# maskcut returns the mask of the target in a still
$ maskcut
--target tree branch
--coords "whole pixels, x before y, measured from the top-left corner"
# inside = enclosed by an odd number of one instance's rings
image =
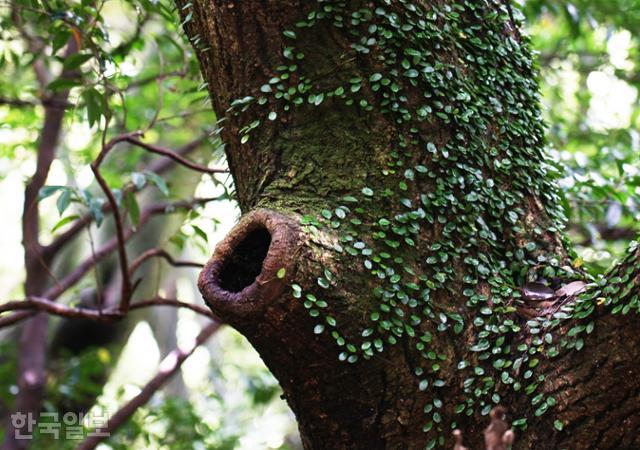
[[[124,227],[121,215],[119,214],[117,201],[114,195],[100,171],[100,167],[109,153],[119,142],[128,142],[152,153],[163,155],[190,169],[205,173],[213,174],[227,171],[223,169],[209,168],[189,161],[182,157],[177,153],[167,149],[144,143],[137,138],[144,134],[140,131],[135,131],[117,136],[104,145],[100,153],[91,165],[91,168],[97,181],[106,197],[114,218],[116,230],[116,240],[120,269],[122,278],[121,307],[126,312],[134,289],[128,270],[128,258],[125,245]]]
[[[210,168],[206,166],[189,161],[174,151],[165,148],[142,142],[132,135],[125,138],[124,141],[144,149],[152,153],[158,154],[169,158],[181,165],[196,171],[209,174],[224,173],[228,173],[228,170],[224,168]]]
[[[11,326],[33,316],[36,313],[33,311],[21,311],[4,318],[0,318],[0,329]]]
[[[126,404],[111,417],[107,426],[94,430],[94,434],[81,443],[75,450],[92,450],[121,426],[142,406],[148,402],[156,391],[162,387],[172,376],[178,372],[186,359],[194,352],[196,348],[202,344],[219,329],[220,325],[218,322],[213,322],[205,327],[191,344],[184,349],[176,348],[161,362],[158,374],[143,388],[141,392]]]
[[[67,101],[61,101],[55,98],[45,98],[38,100],[26,100],[18,98],[14,98],[4,97],[0,96],[0,105],[4,105],[21,108],[28,107],[44,106],[52,108],[65,109],[72,107],[73,105]]]
[[[133,288],[129,275],[128,266],[128,259],[126,249],[126,244],[125,233],[121,215],[114,195],[107,183],[100,173],[99,166],[102,161],[101,155],[91,164],[91,168],[97,181],[102,189],[107,199],[113,214],[116,230],[115,242],[119,259],[122,278],[121,301],[124,306],[128,305]]]
[[[24,312],[32,312],[36,311],[41,312],[45,312],[51,315],[68,318],[79,318],[104,322],[111,322],[119,320],[126,316],[117,308],[110,308],[103,310],[79,307],[72,307],[60,304],[47,298],[39,297],[30,297],[24,300],[10,301],[0,305],[0,314],[9,312],[18,311],[14,314],[1,320],[13,319],[17,322],[31,315]],[[173,299],[168,299],[160,297],[135,302],[130,306],[129,310],[135,310],[158,306],[162,306],[188,309],[200,315],[216,320],[218,319],[211,311],[204,307]],[[0,328],[2,324],[0,321]]]
[[[99,262],[115,250],[117,249],[120,243],[118,237],[114,237],[90,257],[86,259],[70,274],[47,291],[42,296],[49,299],[54,300],[67,290],[74,285]],[[155,215],[160,214],[171,213],[178,209],[190,209],[197,205],[203,204],[218,199],[217,198],[199,198],[188,201],[181,201],[170,203],[161,203],[149,206],[141,213],[138,225],[135,229],[130,227],[123,231],[123,243],[127,241],[146,223]],[[128,265],[125,269],[128,275]]]
[[[141,301],[137,301],[131,304],[129,309],[133,310],[156,306],[163,306],[188,309],[196,313],[213,319],[221,323],[223,322],[214,314],[208,308],[190,303],[182,302],[177,300],[161,298],[160,296],[155,298]]]
[[[42,254],[45,259],[52,259],[57,253],[62,248],[90,224],[94,221],[93,216],[87,213],[77,220],[64,232],[57,237],[47,246],[42,249]],[[146,170],[161,175],[174,166],[174,161],[170,159],[159,159],[150,163]],[[206,141],[207,136],[203,135],[197,139],[186,144],[176,152],[182,156],[186,156],[199,147],[202,143]],[[122,193],[135,192],[137,188],[132,182],[123,188]],[[102,208],[103,214],[111,213],[111,207],[109,203],[105,203]]]
[[[43,126],[38,144],[36,170],[25,188],[22,221],[22,241],[25,253],[24,258],[26,273],[24,288],[27,296],[38,296],[44,290],[49,277],[48,263],[41,256],[42,247],[39,241],[40,222],[38,202],[39,191],[44,185],[54,158],[62,128],[64,109],[45,105],[45,114]],[[21,333],[18,357],[18,381],[19,391],[16,397],[15,409],[24,414],[35,414],[41,409],[44,390],[45,378],[47,323],[48,319],[46,315],[37,315],[27,323]],[[9,421],[2,449],[9,450],[25,448],[26,442],[15,439],[14,425]],[[33,66],[40,83],[47,82],[42,61],[37,59]],[[65,58],[75,54],[78,50],[76,42],[70,38],[65,53]],[[63,90],[52,95],[52,99],[58,102],[67,102],[69,90]],[[60,75],[60,80],[73,78],[74,72],[64,70]]]
[[[0,305],[0,314],[11,311],[28,310],[45,312],[52,315],[69,318],[81,318],[109,322],[121,318],[121,314],[114,310],[101,311],[87,308],[82,308],[72,307],[60,304],[46,298],[38,297],[30,297],[24,300],[10,301]]]
[[[155,248],[146,251],[133,261],[129,268],[129,273],[131,277],[139,267],[147,260],[156,257],[160,257],[166,260],[171,265],[175,267],[187,267],[200,268],[204,267],[204,264],[190,261],[175,260],[166,250],[159,248]]]

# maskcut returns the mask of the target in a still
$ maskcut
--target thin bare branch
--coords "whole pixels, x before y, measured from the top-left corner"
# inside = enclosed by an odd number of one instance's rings
[[[108,142],[104,144],[102,149],[91,165],[91,169],[107,200],[112,212],[116,229],[117,249],[122,280],[121,303],[121,307],[124,312],[127,310],[134,288],[130,278],[128,267],[128,258],[125,243],[125,230],[121,214],[119,213],[117,201],[111,189],[101,173],[100,167],[109,153],[121,142],[126,142],[144,149],[152,153],[163,155],[190,169],[205,173],[213,174],[227,171],[223,169],[213,169],[188,161],[175,152],[167,149],[142,142],[138,139],[144,134],[140,131],[135,131],[116,136]]]
[[[42,253],[45,259],[53,258],[64,246],[78,235],[84,229],[94,221],[93,216],[87,213],[72,223],[69,228],[58,236],[47,246],[43,248]],[[172,168],[175,162],[170,159],[159,159],[151,162],[145,170],[160,175]],[[208,137],[204,135],[186,144],[177,151],[181,156],[186,156],[196,150]],[[123,194],[137,191],[135,184],[130,183],[122,189]],[[111,213],[111,208],[109,203],[105,203],[102,208],[102,212],[105,214]]]
[[[133,261],[130,266],[129,271],[131,277],[143,263],[149,259],[156,257],[159,257],[164,259],[171,265],[175,267],[185,267],[200,268],[204,267],[204,264],[190,261],[175,260],[166,250],[159,248],[154,248],[144,252]]]
[[[10,301],[0,305],[0,314],[14,312],[10,316],[0,318],[0,328],[14,324],[31,316],[35,312],[44,312],[50,315],[75,319],[85,319],[103,322],[111,322],[119,320],[127,316],[117,308],[113,307],[102,310],[80,307],[74,307],[63,305],[49,299],[41,297],[30,297],[23,300]],[[201,315],[217,321],[217,317],[206,307],[176,300],[159,297],[149,299],[138,301],[131,304],[129,310],[134,310],[160,306],[167,307],[188,309]]]
[[[228,173],[228,169],[216,167],[212,168],[192,162],[182,157],[182,156],[175,152],[166,148],[161,147],[146,143],[141,141],[135,137],[127,137],[125,141],[144,149],[152,153],[162,155],[173,160],[179,164],[196,171],[209,174],[224,173]]]
[[[13,314],[9,316],[0,318],[0,329],[14,325],[35,315],[35,311],[21,311]]]
[[[97,429],[84,441],[75,450],[93,450],[104,440],[108,437],[127,421],[141,406],[145,405],[158,390],[178,372],[185,361],[194,351],[219,329],[220,325],[218,322],[213,322],[204,328],[192,343],[184,349],[176,348],[161,362],[158,374],[142,389],[140,393],[127,403],[111,417],[107,426],[103,428]]]
[[[12,311],[28,310],[29,311],[42,311],[52,315],[70,318],[82,318],[100,321],[111,321],[123,317],[115,310],[111,310],[101,311],[93,309],[85,308],[72,307],[60,304],[45,298],[37,297],[31,297],[24,300],[12,301],[0,305],[0,314]]]
[[[62,101],[53,97],[45,98],[41,99],[27,100],[18,98],[0,97],[0,105],[5,105],[19,108],[32,107],[43,106],[52,108],[63,109],[67,109],[73,106],[72,104],[67,101]]]
[[[106,156],[106,152],[103,150],[97,159],[91,164],[91,168],[98,183],[102,189],[107,199],[113,214],[116,230],[116,245],[120,266],[122,278],[121,301],[125,311],[130,299],[133,289],[128,270],[128,259],[126,249],[126,244],[125,231],[121,215],[114,194],[101,174],[99,168],[100,164],[104,157],[99,157],[104,153]]]
[[[188,309],[200,315],[206,316],[221,322],[208,308],[190,303],[187,303],[176,300],[158,297],[150,300],[137,301],[131,304],[129,309],[132,310],[156,306],[163,306]]]
[[[51,300],[55,300],[62,294],[78,282],[99,262],[118,248],[119,242],[118,238],[114,237],[101,247],[95,251],[95,254],[88,258],[78,265],[74,271],[61,280],[53,287],[46,291],[42,296]],[[141,213],[137,228],[128,228],[124,230],[123,237],[124,242],[128,241],[137,231],[155,215],[172,213],[181,209],[190,209],[196,206],[210,202],[218,199],[218,196],[213,198],[198,198],[188,201],[181,201],[169,203],[161,203],[149,206]]]

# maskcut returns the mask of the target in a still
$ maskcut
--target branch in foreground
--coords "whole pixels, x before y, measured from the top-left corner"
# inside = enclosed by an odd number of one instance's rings
[[[126,247],[126,242],[123,221],[122,217],[118,209],[118,203],[113,192],[104,178],[101,173],[100,167],[109,153],[119,142],[126,142],[139,147],[152,153],[159,154],[169,158],[184,166],[196,171],[213,174],[227,171],[222,169],[209,168],[189,161],[175,152],[167,149],[142,142],[138,138],[144,135],[141,131],[128,132],[115,137],[105,144],[99,154],[91,165],[91,169],[97,181],[106,197],[112,211],[116,230],[116,245],[122,279],[121,300],[121,309],[126,312],[128,308],[134,288],[131,278]]]
[[[44,260],[49,260],[55,256],[58,251],[90,224],[94,221],[93,216],[87,213],[77,220],[64,232],[57,237],[47,246],[42,249],[42,253]],[[151,162],[145,170],[161,175],[172,167],[175,161],[170,159],[160,159]],[[188,143],[179,149],[177,153],[183,157],[189,154],[199,147],[206,140],[208,136],[204,135]],[[123,194],[136,191],[136,185],[131,183],[123,188]],[[103,214],[111,213],[112,211],[109,203],[105,203],[102,207]]]
[[[156,257],[160,257],[166,260],[171,266],[178,267],[187,267],[200,268],[204,267],[204,264],[191,261],[175,260],[166,250],[159,248],[154,248],[144,252],[131,263],[129,271],[131,277],[143,263],[149,259]]]
[[[228,169],[215,167],[211,168],[193,162],[183,157],[179,153],[169,149],[142,142],[138,139],[143,136],[143,131],[133,131],[135,132],[123,133],[113,138],[105,144],[103,148],[93,164],[99,167],[107,155],[118,144],[122,142],[126,142],[139,147],[151,153],[158,154],[169,158],[181,165],[199,172],[212,174],[221,173],[228,173]]]
[[[11,326],[20,322],[35,315],[35,311],[21,311],[13,314],[7,317],[0,318],[0,329]]]
[[[63,293],[79,281],[99,262],[114,251],[118,246],[118,239],[114,237],[98,250],[90,257],[85,260],[70,274],[41,296],[51,300],[55,300]],[[181,201],[170,203],[161,203],[149,206],[142,212],[136,229],[128,228],[124,233],[124,238],[125,242],[135,234],[136,230],[140,230],[154,215],[172,213],[179,209],[187,209],[219,199],[219,197],[214,197],[210,198],[198,198],[188,201]]]
[[[100,312],[102,311],[92,309],[71,307],[57,303],[46,298],[38,297],[30,297],[24,300],[10,301],[0,305],[0,314],[11,311],[27,310],[38,311],[43,311],[53,315],[70,318],[83,318],[104,321],[112,321],[122,316],[109,311]]]
[[[23,319],[31,316],[33,312],[40,311],[57,316],[76,319],[80,318],[104,322],[112,322],[126,317],[118,308],[110,308],[101,310],[79,307],[72,307],[65,305],[59,304],[49,299],[40,297],[30,297],[24,300],[10,301],[0,305],[0,314],[15,311],[19,311],[9,317],[0,319],[6,321],[8,325],[15,323]],[[168,299],[160,297],[156,297],[151,299],[139,301],[131,304],[129,310],[140,309],[157,306],[165,306],[177,308],[184,308],[214,320],[217,319],[213,313],[205,307],[172,299]],[[1,328],[5,323],[0,323]]]
[[[121,301],[125,309],[129,302],[133,291],[133,287],[130,278],[128,267],[129,266],[126,248],[126,242],[128,238],[125,238],[125,232],[121,214],[118,208],[117,202],[113,193],[100,171],[99,167],[102,160],[100,156],[91,164],[91,168],[98,183],[103,191],[112,210],[116,229],[116,245],[122,278]]]
[[[192,343],[185,349],[176,348],[161,362],[158,374],[143,388],[141,392],[126,404],[111,417],[108,424],[105,428],[101,428],[94,430],[94,435],[90,436],[77,447],[76,450],[93,450],[107,437],[127,421],[138,409],[149,401],[155,392],[165,384],[180,368],[186,359],[194,352],[196,348],[202,344],[219,329],[220,325],[218,322],[213,322],[204,328]]]
[[[45,292],[40,298],[44,298],[52,302],[82,279],[92,268],[115,250],[117,246],[117,239],[114,237],[107,243],[82,262],[74,271]],[[161,203],[153,205],[144,210],[140,217],[138,226],[138,230],[153,216],[157,214],[171,213],[179,209],[186,209],[220,199],[220,197],[215,197],[211,198],[198,198],[188,201],[180,201],[172,203]],[[34,307],[23,311],[19,311],[9,316],[0,318],[0,328],[11,326],[31,317],[38,308]],[[135,230],[129,227],[125,234],[125,241],[135,234]],[[137,302],[135,305],[131,305],[130,308],[137,309],[141,307]],[[205,311],[203,307],[203,311],[193,310],[196,312],[201,313]],[[0,308],[5,307],[5,305],[0,305]],[[188,306],[186,308],[193,309]]]
[[[193,170],[200,172],[209,174],[228,173],[228,169],[216,167],[211,168],[188,160],[177,153],[168,149],[143,142],[132,136],[130,136],[125,139],[126,142],[144,149],[152,153],[161,155],[169,158],[179,164]]]

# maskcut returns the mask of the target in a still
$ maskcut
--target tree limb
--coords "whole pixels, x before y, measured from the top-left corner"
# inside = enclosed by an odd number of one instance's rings
[[[183,349],[177,348],[173,351],[161,362],[158,374],[144,387],[140,393],[127,403],[111,417],[106,427],[94,430],[93,435],[89,437],[78,446],[75,450],[91,450],[96,448],[98,444],[107,438],[128,420],[139,408],[147,403],[156,391],[162,387],[173,375],[178,372],[186,359],[194,352],[196,348],[202,344],[219,329],[220,325],[218,322],[213,322],[205,327],[191,344]]]
[[[25,311],[41,311],[56,316],[70,318],[79,318],[105,322],[111,322],[122,319],[125,315],[117,308],[112,307],[104,310],[100,310],[81,307],[72,307],[60,304],[47,298],[39,297],[30,297],[24,300],[10,301],[0,305],[0,314],[13,311],[20,311],[5,319],[9,319],[13,318],[18,321],[29,316]],[[215,315],[205,307],[184,302],[178,300],[159,297],[146,300],[138,301],[130,305],[130,310],[142,309],[157,306],[163,306],[188,309],[198,314],[213,319],[217,319]]]
[[[43,258],[51,260],[65,244],[74,238],[85,228],[94,221],[93,216],[87,213],[77,220],[65,231],[57,237],[47,246],[42,249]],[[150,163],[146,170],[161,175],[174,166],[174,161],[170,159],[159,159]],[[184,157],[192,152],[199,147],[205,141],[208,136],[204,135],[188,143],[179,149],[177,153]],[[124,194],[136,191],[136,187],[132,182],[126,186],[122,190]],[[102,212],[106,214],[112,211],[109,203],[105,203],[102,207]]]
[[[119,247],[119,237],[114,237],[98,250],[90,257],[86,259],[70,274],[60,281],[53,287],[46,291],[43,296],[52,300],[56,299],[63,293],[75,284],[99,262]],[[216,200],[218,198],[197,198],[190,201],[181,201],[170,203],[161,203],[149,206],[141,213],[138,225],[136,228],[129,227],[123,231],[123,243],[128,240],[146,223],[155,215],[160,214],[170,213],[178,209],[188,209],[201,204]],[[128,265],[126,268],[128,275]]]
[[[129,268],[130,277],[132,276],[137,269],[147,260],[155,257],[160,257],[166,260],[171,265],[175,267],[187,267],[200,268],[204,267],[204,264],[191,261],[187,261],[175,260],[166,250],[159,248],[155,248],[146,251],[143,253],[132,262]]]
[[[22,221],[22,239],[25,255],[26,278],[24,288],[27,296],[38,296],[45,288],[49,275],[48,263],[41,256],[42,247],[39,241],[40,221],[38,203],[39,192],[45,183],[54,158],[62,128],[64,110],[56,107],[46,106],[43,126],[38,144],[36,170],[25,188]],[[16,410],[26,414],[36,414],[41,408],[45,379],[47,320],[47,315],[37,315],[27,323],[21,333],[18,357],[19,391],[16,397]],[[14,425],[9,421],[2,449],[9,450],[25,448],[26,442],[15,439]],[[47,82],[40,59],[34,62],[34,69],[41,84]],[[78,51],[76,41],[69,39],[64,57],[69,57]],[[64,90],[54,94],[52,98],[57,102],[67,102],[69,90]],[[60,75],[60,79],[72,78],[75,73],[65,70]]]

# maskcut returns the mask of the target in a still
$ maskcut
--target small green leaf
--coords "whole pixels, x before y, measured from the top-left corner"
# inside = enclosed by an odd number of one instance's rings
[[[169,190],[167,185],[164,179],[155,173],[149,171],[145,173],[146,178],[152,182],[161,192],[165,196],[169,196]]]
[[[93,57],[92,53],[85,54],[81,54],[77,53],[79,54],[74,54],[66,58],[63,64],[63,68],[66,70],[72,70],[76,69]]]
[[[284,268],[280,268],[277,272],[278,273],[276,275],[278,279],[283,279],[286,275],[286,269]]]
[[[374,195],[374,191],[371,189],[367,187],[366,187],[362,189],[362,193],[366,196],[370,197]]]
[[[56,231],[60,228],[69,223],[79,218],[79,216],[77,215],[72,215],[63,218],[58,221],[54,226],[51,231],[52,233]]]
[[[71,200],[71,190],[67,188],[64,188],[58,199],[56,203],[59,214],[60,214],[61,217],[62,215],[69,205]]]
[[[40,189],[38,197],[39,202],[40,201],[54,194],[58,191],[66,188],[64,187],[66,186],[52,185],[50,186],[44,186]]]
[[[199,227],[195,225],[191,225],[192,228],[198,237],[200,237],[204,242],[208,242],[208,237],[206,233]]]
[[[127,209],[132,222],[136,227],[139,223],[140,213],[140,209],[137,200],[135,196],[132,192],[128,192],[125,197]],[[97,217],[96,220],[97,222]]]
[[[90,127],[99,122],[101,116],[106,114],[107,107],[103,95],[93,88],[88,88],[81,94],[87,110],[87,116]]]
[[[81,84],[79,80],[71,79],[58,79],[48,84],[47,86],[47,90],[54,91],[60,91],[72,88],[80,85]]]
[[[145,186],[146,182],[146,178],[144,174],[139,172],[133,172],[131,175],[131,180],[137,189],[141,189]]]

